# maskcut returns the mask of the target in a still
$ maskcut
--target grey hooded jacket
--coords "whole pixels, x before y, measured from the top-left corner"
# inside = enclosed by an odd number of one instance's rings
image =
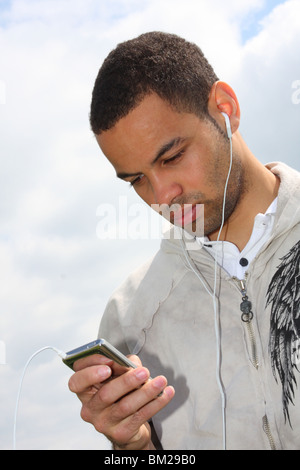
[[[226,448],[235,450],[300,449],[300,212],[300,174],[280,162],[267,165],[281,179],[277,210],[271,236],[249,267],[244,284],[233,278],[219,267],[217,273],[216,308],[214,309],[212,295],[214,284],[215,263],[210,254],[193,242],[163,238],[160,250],[152,260],[130,276],[122,286],[112,295],[101,321],[99,337],[104,337],[126,354],[138,354],[145,366],[149,368],[152,377],[163,374],[175,389],[175,396],[171,403],[151,419],[164,450],[222,449],[226,440]],[[218,347],[221,351],[221,377],[226,399],[223,405],[216,372]],[[216,340],[215,317],[216,311],[220,322],[220,341]]]

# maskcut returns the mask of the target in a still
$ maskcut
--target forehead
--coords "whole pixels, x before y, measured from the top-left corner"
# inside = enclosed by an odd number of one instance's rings
[[[133,162],[143,156],[147,159],[152,159],[156,154],[159,149],[170,141],[177,138],[188,138],[195,130],[199,123],[199,119],[195,115],[187,113],[181,113],[175,110],[166,102],[154,94],[145,97],[141,103],[127,115],[119,120],[113,128],[96,136],[99,145],[103,152],[117,170],[128,163],[128,159]]]

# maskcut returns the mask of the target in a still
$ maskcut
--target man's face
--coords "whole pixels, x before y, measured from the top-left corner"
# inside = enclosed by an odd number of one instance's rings
[[[230,153],[228,141],[209,120],[200,120],[196,115],[177,111],[154,93],[145,97],[141,103],[125,117],[119,120],[113,128],[96,136],[100,148],[114,167],[118,176],[132,185],[139,196],[149,205],[168,205],[176,208],[177,212],[168,214],[171,222],[182,227],[196,235],[204,235],[197,232],[197,219],[201,212],[197,211],[197,204],[204,204],[205,219],[203,232],[207,235],[218,230],[221,224],[224,189],[229,166]],[[238,157],[234,156],[233,166],[227,192],[225,217],[230,217],[240,197],[242,186],[242,168]]]

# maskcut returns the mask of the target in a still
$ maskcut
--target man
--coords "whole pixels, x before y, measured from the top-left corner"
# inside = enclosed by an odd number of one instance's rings
[[[182,239],[163,239],[160,250],[152,261],[132,275],[111,298],[101,323],[99,334],[127,354],[138,354],[132,358],[138,365],[137,369],[125,369],[98,355],[78,361],[69,385],[82,402],[82,417],[112,441],[115,449],[146,450],[162,445],[163,449],[298,449],[300,441],[300,398],[296,386],[299,381],[300,345],[299,281],[300,175],[283,164],[262,165],[251,152],[239,133],[240,111],[237,98],[230,86],[219,80],[198,47],[176,36],[162,33],[148,33],[120,45],[110,53],[100,70],[94,86],[90,120],[97,142],[120,178],[129,183],[146,203],[180,207],[171,217],[174,224],[184,228]],[[198,232],[198,205],[204,205],[204,233]],[[186,204],[191,210],[183,211]]]

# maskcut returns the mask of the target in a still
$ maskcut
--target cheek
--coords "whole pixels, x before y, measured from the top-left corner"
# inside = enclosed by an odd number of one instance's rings
[[[180,168],[179,172],[179,176],[181,180],[183,189],[185,194],[193,192],[205,192],[206,183],[207,179],[207,170],[205,166],[198,156],[194,155],[186,161],[184,165]]]

